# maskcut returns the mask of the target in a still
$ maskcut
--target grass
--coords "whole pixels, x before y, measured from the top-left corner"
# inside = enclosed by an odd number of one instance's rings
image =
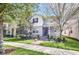
[[[48,41],[40,43],[41,46],[46,46],[51,47],[60,48],[64,49],[71,50],[79,51],[79,41],[75,40],[73,39],[75,38],[64,37],[66,38],[66,42],[65,43],[61,43],[51,42]]]
[[[79,41],[76,40],[76,39],[69,37],[64,37],[66,38],[66,42],[64,43],[59,43],[46,41],[44,42],[42,42],[38,45],[50,47],[60,48],[64,49],[71,50],[79,51]],[[5,38],[4,41],[11,42],[17,42],[21,43],[30,44],[34,41],[30,39],[31,40],[18,40],[14,38]]]
[[[24,40],[20,39],[21,40],[14,38],[4,38],[4,41],[9,42],[16,42],[21,43],[30,44],[34,41],[32,39],[26,40],[22,39]]]
[[[44,53],[31,50],[20,48],[15,47],[7,45],[4,45],[5,48],[15,48],[16,50],[9,53],[6,55],[49,55],[45,53]]]

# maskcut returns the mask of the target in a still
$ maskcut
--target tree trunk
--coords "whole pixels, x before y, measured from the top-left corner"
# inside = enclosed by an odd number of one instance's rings
[[[4,52],[3,47],[3,21],[0,20],[0,54],[3,54],[3,50]]]
[[[62,40],[62,30],[60,28],[60,37]]]
[[[60,24],[60,39],[62,39],[62,28]]]

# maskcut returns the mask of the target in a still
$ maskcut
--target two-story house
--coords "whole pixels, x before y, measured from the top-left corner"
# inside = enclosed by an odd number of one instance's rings
[[[33,15],[30,20],[32,26],[30,27],[32,27],[31,32],[32,32],[32,36],[37,36],[38,34],[41,38],[43,35],[43,37],[48,35],[51,36],[58,36],[59,34],[59,30],[58,32],[57,28],[55,28],[57,23],[53,21],[54,17],[50,17],[45,19],[46,18],[44,18],[40,15]]]

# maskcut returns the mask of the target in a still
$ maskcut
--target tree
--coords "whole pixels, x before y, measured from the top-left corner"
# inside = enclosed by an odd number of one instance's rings
[[[14,12],[14,13],[17,13],[17,17],[16,18],[18,18],[17,24],[19,25],[19,28],[20,30],[18,30],[19,34],[23,34],[23,32],[25,33],[24,30],[26,30],[26,28],[29,26],[29,23],[31,23],[29,21],[28,18],[33,15],[31,14],[36,11],[35,9],[36,9],[37,6],[37,4],[18,4],[18,7],[19,7],[19,11],[18,11],[18,9],[17,9],[17,12]],[[19,12],[20,11],[20,12]]]
[[[3,21],[2,17],[4,13],[7,9],[8,4],[0,4],[0,54],[4,53],[3,52],[3,48],[1,47],[3,47],[2,42],[3,44]]]
[[[23,21],[23,23],[20,24],[26,24],[24,22],[25,22],[27,17],[31,15],[31,6],[32,8],[33,4],[6,4],[2,3],[1,5],[0,3],[0,54],[3,54],[3,50],[4,52],[3,47],[3,22],[10,22],[15,21],[16,23],[19,22],[19,18],[22,23]]]
[[[54,3],[50,4],[47,4],[52,12],[53,16],[55,16],[55,19],[57,20],[54,20],[58,25],[60,33],[60,38],[62,38],[62,33],[64,28],[68,21],[74,19],[78,17],[79,9],[79,4],[75,3]]]
[[[5,21],[9,21],[7,22],[13,21],[12,17],[9,15],[7,14],[12,11],[13,11],[15,7],[13,7],[15,6],[11,4],[1,3],[0,6],[0,54],[3,54],[4,51],[3,46],[3,22]],[[7,19],[4,17],[7,16]],[[8,18],[8,16],[9,16],[9,17]]]

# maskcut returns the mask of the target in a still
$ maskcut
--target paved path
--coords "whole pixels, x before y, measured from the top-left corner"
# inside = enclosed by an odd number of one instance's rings
[[[79,55],[79,52],[70,50],[66,50],[57,48],[46,47],[37,45],[29,44],[18,43],[12,42],[5,42],[4,44],[10,45],[13,46],[22,48],[32,50],[41,52],[46,53],[53,55]]]

